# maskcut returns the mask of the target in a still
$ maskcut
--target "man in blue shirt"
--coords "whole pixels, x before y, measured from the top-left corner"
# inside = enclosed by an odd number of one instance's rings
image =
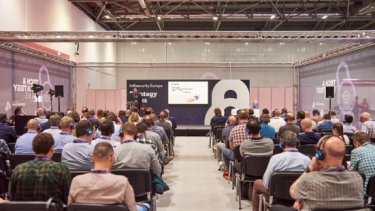
[[[371,142],[368,135],[364,132],[357,132],[357,133],[353,135],[353,143],[355,147],[355,149],[351,151],[350,169],[355,171],[359,171],[364,173],[366,177],[365,185],[365,189],[367,188],[367,184],[370,177],[375,174],[375,146],[371,144]]]
[[[333,124],[334,124],[331,120],[331,115],[329,114],[325,114],[323,117],[323,122],[318,125],[317,128],[320,131],[331,132],[332,130]]]
[[[263,180],[259,179],[255,181],[252,194],[253,210],[257,211],[258,209],[259,198],[259,194],[268,192],[269,182],[272,174],[276,171],[303,171],[309,167],[311,160],[306,156],[301,153],[299,153],[296,147],[298,141],[295,133],[291,131],[286,131],[281,134],[280,140],[284,148],[284,152],[276,155],[272,156],[270,160],[266,170],[263,176]]]
[[[270,116],[267,114],[263,114],[261,117],[261,128],[260,133],[263,138],[267,138],[274,139],[275,137],[276,131],[274,127],[268,125],[268,124],[270,121]]]
[[[62,152],[62,163],[64,163],[68,166],[70,170],[90,170],[94,167],[91,158],[93,149],[91,143],[92,140],[95,135],[94,128],[88,120],[82,120],[76,124],[76,133],[78,138],[72,142],[65,145]]]
[[[30,119],[27,123],[27,127],[28,131],[17,139],[15,146],[15,153],[18,154],[34,154],[33,148],[32,147],[32,143],[34,138],[38,133],[39,125],[38,121],[34,119]]]
[[[12,143],[16,142],[17,138],[17,133],[16,135],[15,129],[7,124],[7,118],[6,114],[2,113],[0,113],[0,139],[4,139],[7,143]]]
[[[301,125],[302,129],[304,132],[299,134],[298,137],[297,137],[300,143],[300,145],[313,144],[317,144],[321,137],[319,134],[313,132],[312,129],[312,120],[308,118],[306,118],[302,120]]]
[[[210,123],[212,130],[214,126],[219,125],[225,125],[225,124],[227,120],[227,118],[222,115],[222,112],[220,108],[215,108],[214,111],[215,116],[211,118],[211,119]]]
[[[60,125],[61,133],[53,136],[55,144],[55,152],[61,152],[64,146],[69,143],[73,142],[77,137],[71,135],[74,125],[74,120],[71,118],[67,116],[66,116],[61,119]]]
[[[113,148],[117,147],[120,143],[121,142],[116,141],[111,138],[113,133],[114,133],[115,127],[114,129],[114,124],[112,121],[108,120],[105,120],[101,122],[99,126],[99,131],[100,129],[101,134],[98,138],[93,141],[92,142],[92,147],[94,148],[96,144],[100,143],[101,142],[106,142],[110,144]]]

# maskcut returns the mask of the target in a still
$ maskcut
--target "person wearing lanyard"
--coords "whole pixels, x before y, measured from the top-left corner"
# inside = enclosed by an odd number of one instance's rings
[[[61,130],[60,134],[53,136],[54,137],[55,145],[55,152],[61,152],[64,146],[68,143],[70,143],[74,141],[77,137],[71,135],[72,131],[74,128],[74,120],[70,117],[66,116],[61,119],[60,126]]]
[[[34,138],[38,133],[39,125],[38,121],[34,119],[30,119],[27,123],[27,129],[28,131],[17,139],[15,146],[15,153],[18,154],[34,154],[34,152],[32,148],[32,142]]]
[[[375,147],[371,142],[368,135],[364,132],[357,132],[357,133],[353,135],[353,143],[355,147],[355,149],[351,151],[350,169],[354,171],[359,171],[364,173],[366,177],[365,185],[365,189],[367,188],[367,184],[369,180],[370,177],[375,174]]]
[[[72,142],[65,145],[62,152],[62,163],[64,163],[68,166],[70,170],[90,170],[93,166],[91,159],[93,149],[91,143],[92,140],[95,135],[94,128],[88,120],[82,120],[76,124],[76,133],[78,138]]]
[[[342,164],[343,159],[346,151],[344,142],[336,136],[325,136],[317,143],[318,150],[314,157],[308,169],[293,184],[290,189],[291,197],[296,200],[294,207],[299,210],[327,209],[358,208],[364,206],[364,200],[363,181],[360,175],[356,172],[350,171],[346,171]]]
[[[67,203],[68,194],[71,180],[70,172],[67,166],[61,163],[52,161],[51,159],[54,152],[54,141],[52,135],[45,133],[41,133],[36,135],[32,143],[33,149],[36,155],[35,159],[19,165],[13,170],[10,181],[10,196],[12,201],[46,201],[51,197],[60,200],[64,203]]]
[[[258,210],[259,196],[260,194],[268,192],[269,182],[272,174],[276,171],[303,171],[310,166],[311,159],[299,152],[296,147],[298,142],[296,133],[292,131],[284,131],[280,137],[281,146],[284,150],[284,152],[276,155],[272,156],[270,160],[266,170],[263,176],[263,179],[259,179],[255,181],[252,194],[253,210]]]
[[[70,189],[68,200],[68,206],[72,203],[85,203],[108,204],[124,204],[132,211],[137,211],[133,188],[126,177],[118,175],[111,174],[112,165],[115,158],[113,147],[108,142],[100,142],[95,145],[92,158],[94,166],[90,173],[85,174],[74,177]]]
[[[117,141],[116,141],[111,138],[115,130],[114,124],[112,121],[108,120],[103,120],[100,124],[98,129],[100,130],[101,134],[98,138],[93,141],[92,140],[92,145],[94,148],[96,144],[102,142],[106,142],[111,144],[114,148],[118,146],[121,143]]]

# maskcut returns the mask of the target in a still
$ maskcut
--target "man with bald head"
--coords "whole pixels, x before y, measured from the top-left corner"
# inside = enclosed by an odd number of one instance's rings
[[[345,153],[345,145],[342,140],[335,136],[325,136],[318,142],[318,150],[319,150],[313,158],[309,168],[293,184],[290,189],[291,197],[296,200],[294,207],[300,210],[312,210],[317,208],[324,209],[359,208],[364,206],[364,199],[363,182],[361,176],[356,172],[350,171],[346,171],[342,164]]]
[[[39,122],[35,119],[30,119],[27,123],[27,125],[26,126],[28,131],[17,139],[15,146],[15,153],[18,154],[34,154],[34,152],[32,147],[32,143],[34,138],[38,133],[39,126]]]
[[[319,143],[318,142],[320,138],[320,135],[312,131],[313,127],[312,119],[306,118],[301,121],[301,125],[302,129],[304,132],[299,134],[298,137],[298,139],[300,143],[300,145],[313,144]]]
[[[367,112],[363,112],[360,116],[360,120],[362,124],[362,126],[361,131],[367,133],[370,139],[371,139],[375,138],[375,120],[372,119],[372,115],[371,114]]]
[[[232,115],[228,117],[227,124],[225,128],[223,129],[222,134],[222,138],[224,141],[224,143],[220,142],[221,143],[216,144],[216,158],[219,160],[217,161],[221,161],[223,160],[222,155],[222,150],[226,148],[226,144],[225,143],[229,141],[229,136],[232,129],[236,126],[237,120],[235,116]]]

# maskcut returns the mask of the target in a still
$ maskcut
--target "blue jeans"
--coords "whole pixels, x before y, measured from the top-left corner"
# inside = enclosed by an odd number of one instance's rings
[[[222,150],[223,154],[223,158],[225,165],[228,170],[229,167],[229,163],[230,161],[234,161],[234,152],[230,149],[226,148]]]

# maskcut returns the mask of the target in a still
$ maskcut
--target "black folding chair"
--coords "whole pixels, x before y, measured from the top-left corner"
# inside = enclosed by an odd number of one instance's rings
[[[314,144],[309,144],[305,145],[301,145],[297,147],[299,152],[311,158],[311,157],[315,156],[316,150],[316,145]]]
[[[56,162],[61,162],[61,158],[62,154],[61,152],[55,152],[53,155],[52,160]]]
[[[375,198],[375,175],[372,175],[369,179],[369,180],[367,184],[366,193],[368,197],[368,199],[367,204],[371,205],[375,205],[375,201],[373,201],[373,198]]]
[[[230,161],[229,163],[228,178],[228,184],[230,180],[230,178],[231,176],[237,172],[240,172],[241,170],[241,162],[242,158],[240,154],[240,144],[233,149],[234,157],[234,161]],[[232,178],[232,189],[234,189],[234,178]]]
[[[35,154],[11,154],[9,157],[10,164],[10,168],[11,170],[15,169],[16,166],[23,163],[27,162],[34,159],[35,158]]]
[[[284,150],[279,144],[275,144],[274,146],[273,155],[278,154],[284,152]]]
[[[68,211],[129,211],[128,207],[124,205],[110,205],[96,204],[78,203],[73,203],[68,207]]]
[[[281,204],[287,206],[292,206],[295,200],[290,196],[289,190],[292,184],[301,176],[303,172],[283,171],[278,171],[273,173],[270,179],[269,184],[269,194],[261,194],[259,200],[259,210],[266,210],[272,207],[273,204]]]
[[[156,204],[155,197],[152,196],[152,187],[151,176],[150,172],[144,169],[117,169],[110,172],[117,175],[121,175],[126,177],[133,188],[135,196],[137,202],[145,201],[150,203],[153,211],[154,210],[156,209]]]
[[[8,143],[8,147],[11,152],[11,153],[15,153],[15,143]]]
[[[0,211],[51,211],[62,211],[64,210],[62,202],[56,201],[52,198],[51,198],[47,201],[12,201],[0,204]]]
[[[241,165],[241,173],[237,172],[236,175],[236,195],[239,202],[239,209],[241,209],[241,195],[242,191],[241,188],[241,183],[250,183],[251,187],[255,180],[258,179],[262,178],[264,173],[265,172],[269,162],[271,155],[265,156],[256,156],[248,155],[242,160]],[[253,188],[249,188],[250,191]]]

